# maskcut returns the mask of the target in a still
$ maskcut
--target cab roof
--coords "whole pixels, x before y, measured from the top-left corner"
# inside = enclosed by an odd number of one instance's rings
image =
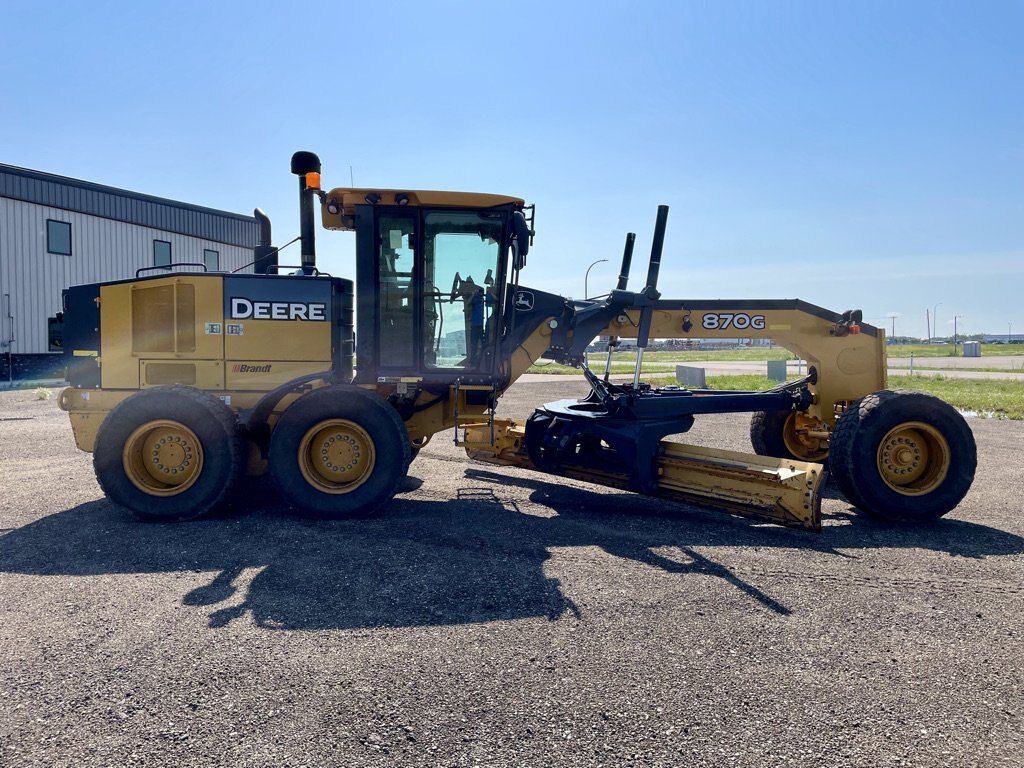
[[[328,229],[350,230],[354,228],[355,206],[364,204],[401,205],[408,207],[439,207],[485,209],[508,205],[521,209],[526,205],[522,198],[496,194],[446,191],[358,188],[335,188],[328,192],[321,207],[323,226]],[[329,207],[337,208],[337,213],[331,213]]]

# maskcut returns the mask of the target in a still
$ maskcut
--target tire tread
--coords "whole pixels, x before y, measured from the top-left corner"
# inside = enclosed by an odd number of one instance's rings
[[[333,385],[311,391],[292,403],[278,421],[271,435],[270,448],[270,471],[280,492],[292,507],[305,516],[326,519],[339,519],[367,516],[380,510],[394,495],[411,462],[411,448],[405,424],[398,412],[386,401],[375,394],[352,385]],[[380,480],[370,477],[365,486],[354,490],[349,494],[324,494],[311,487],[299,472],[296,452],[302,435],[317,418],[346,418],[360,424],[376,442],[382,439],[392,443],[397,455],[388,454],[383,444],[375,444],[378,462],[384,472]],[[379,435],[359,416],[373,418],[377,415],[388,424]],[[383,484],[376,492],[369,491],[370,483]]]
[[[937,519],[952,510],[964,497],[972,484],[977,464],[976,444],[969,426],[960,414],[946,402],[932,395],[912,390],[900,389],[874,392],[852,403],[838,421],[831,440],[831,460],[832,476],[843,495],[861,511],[871,516],[895,522],[917,522]],[[940,487],[925,496],[904,497],[887,488],[877,471],[876,459],[877,443],[892,426],[907,421],[920,421],[941,429],[951,451],[950,466]],[[886,497],[899,504],[882,504]],[[899,412],[909,410],[910,414],[899,416]]]
[[[244,468],[245,451],[243,441],[238,432],[235,415],[223,401],[207,392],[185,385],[166,385],[138,391],[113,408],[97,430],[93,459],[97,480],[106,497],[126,507],[141,520],[182,521],[198,518],[222,505],[233,490]],[[124,443],[118,440],[116,445],[106,445],[118,431],[125,431],[124,419],[133,419],[128,423],[137,425],[149,420],[177,417],[174,413],[168,411],[168,403],[172,403],[177,397],[202,409],[215,420],[228,439],[225,443],[228,449],[229,472],[223,482],[217,484],[208,498],[186,510],[175,511],[169,514],[154,513],[128,502],[128,496],[133,494],[129,488],[123,487],[124,482],[134,490],[130,480],[121,474],[119,457]],[[112,459],[105,454],[116,449],[116,464],[113,468],[107,463]],[[149,503],[159,505],[160,499],[153,497]],[[140,409],[142,414],[133,414]]]

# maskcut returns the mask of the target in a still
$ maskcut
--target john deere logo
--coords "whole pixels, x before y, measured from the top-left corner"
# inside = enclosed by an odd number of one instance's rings
[[[232,369],[232,373],[267,373],[271,372],[272,366],[271,364],[257,365],[239,364],[235,364]]]
[[[518,291],[515,295],[514,305],[516,310],[526,312],[531,311],[534,307],[534,295],[528,291]]]
[[[261,301],[240,297],[231,297],[230,302],[230,319],[284,320],[327,321],[326,304],[322,303],[289,302],[281,301]]]

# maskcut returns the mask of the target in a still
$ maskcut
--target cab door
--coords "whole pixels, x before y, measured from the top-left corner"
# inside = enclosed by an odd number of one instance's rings
[[[376,299],[375,314],[377,318],[377,364],[382,369],[392,369],[404,373],[417,370],[418,351],[416,327],[417,305],[416,274],[418,217],[415,212],[383,212],[379,215],[376,236]]]
[[[357,383],[408,376],[437,381],[450,381],[462,372],[488,375],[493,372],[496,346],[499,334],[502,290],[502,244],[509,213],[504,207],[481,210],[356,206],[357,255]]]
[[[422,278],[422,364],[424,372],[441,371],[492,372],[499,324],[500,302],[500,258],[505,216],[502,211],[426,211],[423,216]]]

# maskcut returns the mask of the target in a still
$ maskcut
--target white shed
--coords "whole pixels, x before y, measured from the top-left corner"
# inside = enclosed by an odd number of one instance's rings
[[[253,261],[253,249],[259,241],[259,225],[256,218],[202,207],[0,163],[0,380],[51,377],[61,366],[59,336],[50,332],[61,306],[61,291],[71,285],[130,278],[140,268],[187,262],[206,265],[207,269],[229,271],[244,267]]]

